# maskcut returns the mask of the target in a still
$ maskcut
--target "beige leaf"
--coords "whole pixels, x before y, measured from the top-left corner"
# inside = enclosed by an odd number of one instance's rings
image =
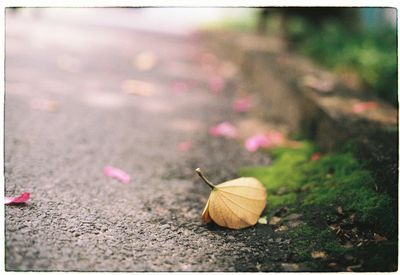
[[[199,175],[212,189],[210,196],[202,215],[202,219],[205,223],[211,220],[223,227],[227,227],[233,229],[238,229],[247,227],[256,224],[262,212],[266,205],[266,200],[267,196],[265,188],[257,179],[248,177],[231,180],[215,186],[204,177],[199,168],[195,170]]]

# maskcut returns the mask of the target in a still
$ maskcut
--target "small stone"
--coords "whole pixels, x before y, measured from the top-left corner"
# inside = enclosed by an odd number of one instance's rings
[[[170,229],[171,226],[168,224],[164,224],[160,226],[160,229],[164,230],[169,229]]]
[[[267,218],[266,217],[262,217],[258,219],[258,223],[261,224],[267,224],[268,222]]]
[[[233,241],[236,239],[232,236],[228,236],[227,239],[228,240]]]

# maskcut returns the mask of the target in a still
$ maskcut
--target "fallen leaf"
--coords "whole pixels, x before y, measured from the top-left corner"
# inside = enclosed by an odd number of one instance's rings
[[[223,91],[225,87],[225,81],[221,76],[213,74],[210,78],[209,77],[208,84],[209,90],[214,93],[219,93]]]
[[[267,217],[264,216],[264,217],[259,218],[258,221],[259,224],[267,224],[268,222]]]
[[[154,85],[151,83],[143,81],[137,80],[126,80],[121,84],[121,88],[124,93],[129,94],[140,96],[150,96],[154,93],[155,89]]]
[[[18,204],[25,203],[30,197],[30,193],[26,192],[24,192],[21,196],[15,197],[5,197],[5,202],[4,202],[6,205],[11,204]]]
[[[196,171],[206,184],[213,188],[202,214],[202,220],[205,222],[213,221],[220,226],[235,229],[239,229],[251,226],[256,224],[262,212],[266,205],[267,194],[265,188],[257,179],[248,177],[235,179],[216,185],[213,184],[205,178],[200,169],[198,167]]]
[[[315,161],[320,159],[321,158],[321,154],[317,152],[318,153],[314,153],[312,154],[310,159],[312,160],[310,161]]]
[[[247,112],[250,110],[251,106],[251,100],[248,98],[240,98],[242,99],[238,99],[233,102],[232,107],[235,112],[242,113]]]
[[[180,143],[177,146],[177,150],[181,152],[185,152],[189,151],[192,147],[193,146],[191,141],[184,141]]]
[[[238,135],[236,127],[235,127],[231,124],[228,122],[223,122],[221,123],[216,125],[210,128],[209,133],[211,135],[217,137],[236,138]]]
[[[367,102],[360,102],[353,105],[352,111],[355,113],[361,113],[368,110],[377,109],[378,107],[377,103],[373,101],[369,101]]]
[[[137,69],[141,71],[147,71],[152,69],[155,65],[157,61],[157,57],[153,52],[149,51],[144,51],[135,56],[134,63],[134,64]]]
[[[374,240],[378,242],[382,241],[386,241],[387,239],[387,238],[376,233],[374,233]]]
[[[129,182],[130,180],[130,176],[124,171],[114,167],[110,166],[106,166],[104,169],[104,173],[108,176],[116,179],[125,184]]]
[[[49,112],[54,112],[58,110],[59,108],[59,104],[57,101],[44,99],[36,99],[31,102],[31,107],[34,109]]]
[[[314,251],[311,253],[311,257],[314,259],[321,259],[326,258],[326,253],[323,251]]]

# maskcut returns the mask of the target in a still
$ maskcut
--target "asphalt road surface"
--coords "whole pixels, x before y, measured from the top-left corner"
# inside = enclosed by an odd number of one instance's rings
[[[211,125],[225,120],[234,121],[236,116],[231,109],[233,81],[229,82],[225,92],[217,95],[209,92],[206,84],[209,76],[201,67],[196,56],[201,55],[202,50],[196,37],[80,23],[56,20],[33,14],[29,16],[8,13],[6,33],[5,166],[6,196],[16,196],[26,191],[32,193],[27,205],[7,205],[5,211],[5,261],[6,270],[99,271],[254,271],[283,270],[281,264],[290,262],[289,241],[274,233],[270,225],[260,225],[242,230],[231,230],[201,223],[200,216],[210,190],[195,174],[194,169],[199,166],[207,176],[216,183],[237,177],[237,169],[243,165],[268,163],[267,156],[247,153],[237,141],[210,137],[207,130]],[[124,93],[121,85],[132,79],[151,83],[153,90],[137,95]],[[127,185],[103,175],[103,169],[108,164],[127,171],[132,179]],[[134,59],[142,50],[154,54],[156,61],[152,70],[141,70],[134,66]],[[185,152],[177,151],[177,144],[189,140],[193,142],[193,148]],[[173,88],[181,81],[188,83],[186,89]]]

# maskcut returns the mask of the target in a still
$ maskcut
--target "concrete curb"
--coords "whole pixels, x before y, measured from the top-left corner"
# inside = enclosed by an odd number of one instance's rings
[[[356,154],[371,170],[380,180],[380,188],[397,197],[398,161],[398,112],[396,108],[378,99],[352,89],[348,87],[327,70],[320,68],[307,59],[287,51],[283,42],[275,37],[269,37],[233,32],[221,32],[216,31],[199,33],[208,48],[222,58],[230,60],[239,65],[243,74],[241,81],[248,83],[262,98],[263,117],[287,124],[291,133],[300,133],[307,138],[314,140],[323,151],[327,152],[339,149],[348,141],[352,141],[356,150]],[[378,107],[361,113],[353,112],[354,104],[367,101],[375,101]],[[310,80],[328,84],[328,89],[315,89],[306,83]],[[272,86],[274,90],[268,88]]]

